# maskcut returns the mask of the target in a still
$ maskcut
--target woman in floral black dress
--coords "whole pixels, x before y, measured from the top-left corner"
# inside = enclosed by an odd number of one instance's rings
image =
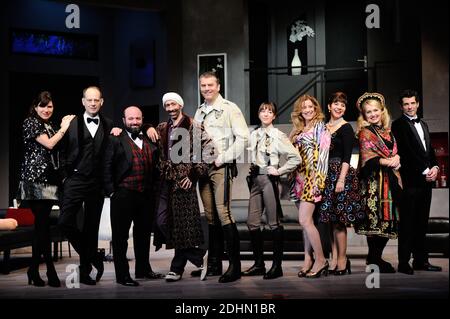
[[[354,132],[351,125],[343,119],[345,113],[347,102],[347,96],[342,92],[337,92],[331,95],[328,104],[328,109],[330,116],[329,122],[326,125],[331,135],[331,142],[329,154],[328,170],[322,202],[319,209],[319,222],[330,224],[332,248],[332,258],[330,266],[330,272],[336,275],[343,275],[351,272],[350,265],[350,260],[346,257],[347,243],[347,227],[359,221],[364,220],[365,215],[363,206],[361,204],[361,197],[359,191],[359,180],[355,169],[350,166],[350,162],[353,146],[356,141]]]
[[[29,116],[24,120],[23,127],[24,153],[21,170],[19,188],[19,198],[30,207],[35,218],[35,229],[32,248],[32,262],[27,272],[28,283],[37,286],[44,286],[45,282],[41,278],[39,274],[39,266],[41,255],[43,255],[47,268],[48,285],[59,288],[60,284],[52,259],[51,250],[50,229],[49,218],[52,207],[58,199],[58,182],[59,154],[55,147],[62,138],[74,116],[70,115],[64,117],[61,122],[61,127],[58,131],[50,120],[53,113],[53,104],[51,94],[45,90],[39,94],[33,102],[29,112]]]

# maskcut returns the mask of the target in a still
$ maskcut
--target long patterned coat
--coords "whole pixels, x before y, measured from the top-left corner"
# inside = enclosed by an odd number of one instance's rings
[[[160,151],[160,160],[158,165],[161,173],[161,180],[167,182],[169,189],[168,196],[168,206],[167,211],[169,235],[166,239],[166,248],[172,247],[181,249],[195,247],[203,244],[204,239],[201,224],[199,206],[196,189],[197,181],[200,176],[207,174],[208,170],[208,166],[203,159],[197,156],[198,151],[193,148],[199,146],[203,149],[211,142],[205,136],[204,130],[201,125],[183,113],[183,118],[177,127],[172,130],[173,136],[178,136],[177,140],[173,141],[172,149],[183,149],[183,156],[180,163],[175,159],[170,157],[169,144],[169,125],[167,121],[159,124],[156,129],[160,137],[158,144]],[[186,177],[188,177],[192,183],[191,189],[185,190],[180,187],[180,183]],[[185,152],[187,147],[190,152]],[[154,243],[158,247],[160,243]]]

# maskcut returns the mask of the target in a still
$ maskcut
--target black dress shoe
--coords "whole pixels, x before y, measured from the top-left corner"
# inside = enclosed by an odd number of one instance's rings
[[[283,276],[283,272],[282,269],[281,264],[273,264],[271,268],[263,277],[263,279],[275,279]]]
[[[392,265],[388,262],[381,259],[376,263],[374,264],[378,265],[380,273],[395,273],[396,271]]]
[[[97,282],[100,281],[101,278],[104,272],[104,267],[103,260],[98,260],[94,262],[93,261],[93,265],[97,270],[96,279],[95,279]]]
[[[442,271],[442,267],[438,266],[431,265],[429,262],[426,262],[422,264],[417,264],[413,262],[413,269],[415,270],[432,271]]]
[[[230,263],[229,267],[225,273],[220,277],[218,282],[221,283],[226,283],[235,281],[241,278],[241,266],[240,262],[236,263]]]
[[[219,262],[212,262],[208,261],[207,266],[207,276],[221,276],[222,274],[222,265],[221,261]],[[200,277],[201,275],[202,270],[200,269],[199,269],[192,271],[191,274],[192,277]]]
[[[242,272],[241,276],[262,276],[266,274],[266,270],[264,266],[265,265],[259,266],[255,264],[248,269]]]
[[[414,273],[414,271],[408,263],[400,263],[398,266],[398,272],[410,275],[413,275]]]
[[[135,277],[137,279],[161,279],[165,278],[165,275],[160,273],[152,272],[154,271],[150,271],[144,274],[136,274]]]
[[[139,283],[128,276],[124,278],[119,280],[118,278],[117,283],[125,286],[134,287],[139,286]]]
[[[82,283],[88,285],[96,285],[96,281],[92,279],[89,275],[84,274],[80,274],[80,283]]]

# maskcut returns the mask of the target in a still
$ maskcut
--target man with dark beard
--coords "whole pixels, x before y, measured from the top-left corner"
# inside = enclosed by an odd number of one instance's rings
[[[105,157],[105,170],[104,175],[105,191],[111,199],[111,214],[112,244],[114,256],[114,263],[117,283],[127,286],[136,286],[140,284],[131,278],[126,254],[128,245],[127,243],[131,222],[133,222],[133,240],[136,263],[135,268],[135,279],[156,279],[163,278],[162,274],[153,273],[149,260],[150,239],[155,207],[156,179],[158,175],[156,168],[158,160],[158,151],[156,147],[141,131],[143,122],[142,110],[135,106],[129,106],[124,110],[123,119],[125,130],[118,137],[110,136]]]

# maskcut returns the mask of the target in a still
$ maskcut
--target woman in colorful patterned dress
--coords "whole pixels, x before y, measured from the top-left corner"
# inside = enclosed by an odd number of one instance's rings
[[[19,198],[31,209],[35,219],[34,225],[35,229],[32,248],[32,262],[27,272],[28,283],[37,286],[45,286],[45,282],[40,278],[39,269],[41,255],[43,255],[47,268],[48,285],[56,288],[61,285],[54,266],[51,254],[50,225],[50,215],[52,207],[58,199],[58,190],[59,178],[58,174],[59,162],[59,153],[55,148],[64,135],[74,115],[65,116],[61,122],[61,127],[58,131],[50,120],[54,109],[51,94],[45,90],[39,94],[33,102],[28,115],[23,124],[24,156],[22,164],[19,187]]]
[[[390,119],[384,97],[378,93],[365,93],[358,99],[357,104],[360,114],[357,122],[360,151],[360,158],[359,162],[361,182],[361,193],[366,209],[367,218],[365,222],[355,226],[357,233],[367,235],[368,249],[367,264],[376,264],[382,273],[392,273],[396,271],[391,264],[382,259],[382,253],[389,239],[396,239],[398,232],[398,212],[397,207],[401,194],[401,178],[399,173],[400,163],[400,158],[397,152],[397,145],[394,137],[389,127]]]
[[[291,116],[294,127],[291,133],[291,139],[295,147],[299,150],[302,161],[295,173],[292,181],[291,192],[291,199],[295,201],[299,209],[299,221],[303,229],[305,253],[305,258],[303,268],[298,274],[299,277],[318,278],[322,274],[327,275],[329,266],[328,262],[324,256],[319,233],[313,221],[313,214],[317,203],[321,201],[323,188],[324,189],[328,166],[328,156],[330,141],[330,135],[325,126],[324,120],[324,115],[318,102],[314,97],[307,95],[302,95],[294,104],[294,109]],[[315,258],[313,258],[313,250]]]
[[[351,125],[343,119],[346,110],[347,96],[342,92],[336,92],[331,95],[328,104],[328,111],[330,115],[329,121],[326,125],[331,135],[331,142],[330,147],[327,177],[325,183],[325,189],[319,211],[319,222],[326,223],[330,225],[332,249],[332,258],[330,266],[330,273],[337,275],[344,275],[347,273],[351,274],[350,261],[346,256],[347,244],[347,226],[350,226],[356,222],[363,220],[365,215],[363,208],[360,202],[359,181],[355,169],[350,166],[350,162],[353,146],[356,141],[354,132]]]

